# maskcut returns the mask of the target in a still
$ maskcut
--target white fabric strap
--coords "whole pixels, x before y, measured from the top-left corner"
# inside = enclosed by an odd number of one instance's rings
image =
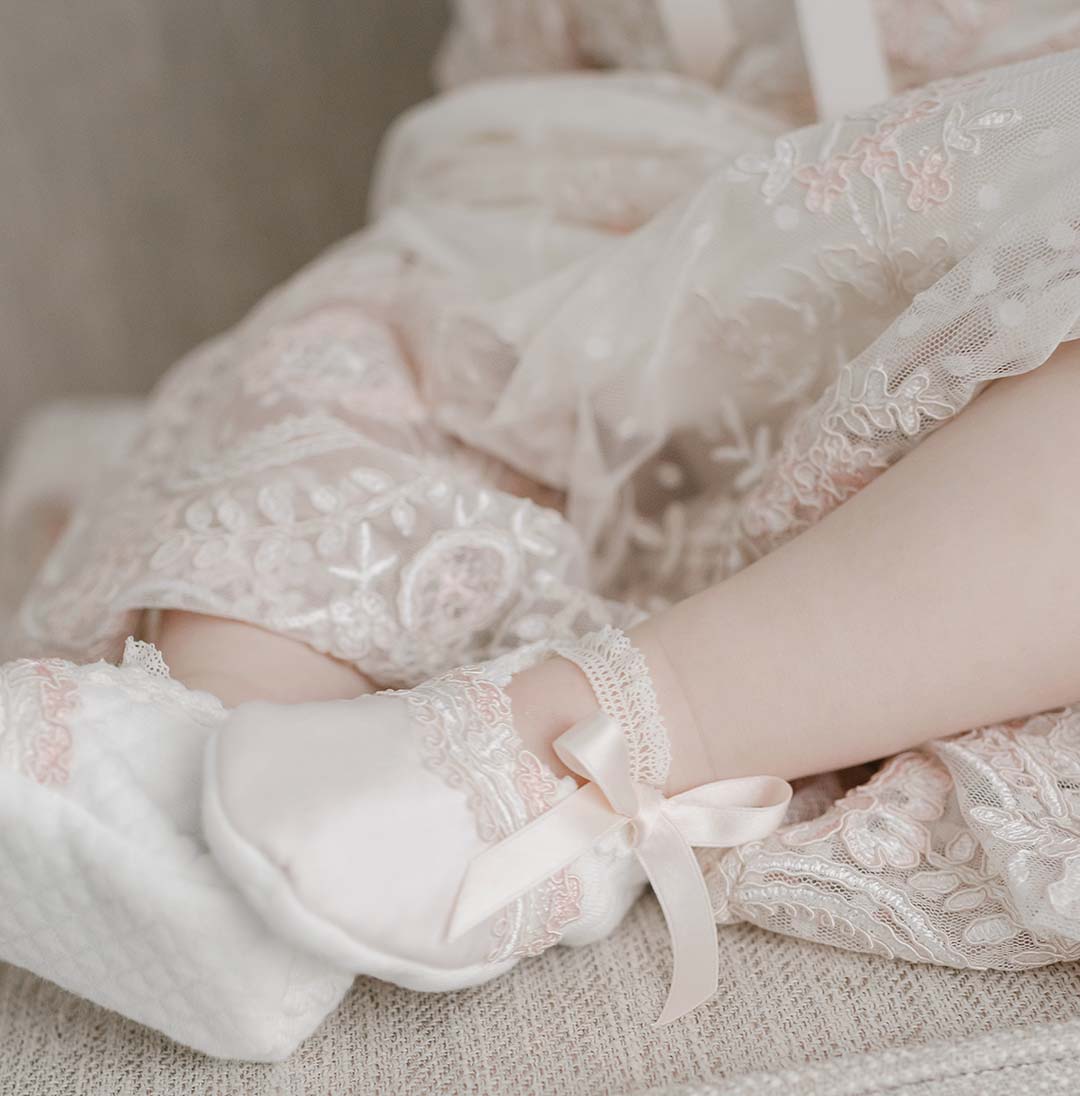
[[[888,69],[871,0],[795,0],[805,56],[819,119],[825,121],[846,115],[888,98],[891,94]]]

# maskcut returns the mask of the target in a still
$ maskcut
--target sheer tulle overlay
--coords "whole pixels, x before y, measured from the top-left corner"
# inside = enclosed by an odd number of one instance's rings
[[[572,639],[607,623],[621,625],[738,570],[823,517],[967,405],[991,379],[1036,368],[1080,326],[1080,52],[1060,52],[989,71],[981,66],[1006,57],[993,5],[922,4],[955,30],[950,78],[927,84],[841,122],[789,130],[808,108],[805,74],[769,4],[753,19],[735,14],[714,87],[667,71],[540,74],[464,85],[399,121],[383,153],[372,227],[340,245],[266,301],[236,329],[181,362],[158,389],[123,466],[83,505],[25,601],[13,640],[17,655],[115,656],[144,608],[180,608],[251,621],[348,660],[381,684],[399,686],[548,637]],[[707,858],[718,917],[881,954],[960,966],[1020,967],[1080,956],[1080,708],[968,733],[895,758],[846,794],[837,774],[805,781],[786,826],[769,839]],[[464,4],[439,66],[445,80],[606,64],[678,69],[654,4]],[[897,87],[940,75],[912,35],[890,36]],[[1066,44],[1072,30],[1039,7],[1040,21],[1019,37],[1032,52]]]

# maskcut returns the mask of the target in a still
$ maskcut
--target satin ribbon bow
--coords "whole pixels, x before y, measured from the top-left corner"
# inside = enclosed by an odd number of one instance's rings
[[[600,712],[569,729],[554,744],[555,752],[569,769],[589,782],[528,824],[477,856],[468,867],[451,920],[449,938],[457,938],[574,861],[611,833],[629,827],[632,846],[654,889],[667,921],[673,947],[673,974],[669,995],[657,1023],[662,1026],[679,1018],[715,994],[718,985],[719,963],[712,907],[707,887],[692,847],[729,847],[765,837],[780,824],[792,794],[791,786],[777,777],[761,776],[717,781],[669,798],[653,787],[632,781],[629,748],[616,720]]]

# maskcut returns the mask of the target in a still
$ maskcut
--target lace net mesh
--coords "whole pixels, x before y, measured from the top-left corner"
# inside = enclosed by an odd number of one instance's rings
[[[1077,824],[1075,779],[1080,763],[1080,717],[1071,709],[1007,726],[985,728],[893,758],[867,782],[856,787],[817,816],[785,827],[766,841],[710,857],[708,873],[719,921],[748,919],[776,931],[891,957],[962,967],[1020,969],[1080,956],[1077,875],[1080,829]]]
[[[125,470],[85,502],[22,608],[14,649],[84,658],[117,653],[137,608],[182,608],[253,621],[350,661],[382,684],[401,684],[547,638],[571,639],[719,581],[819,520],[965,407],[989,380],[1034,369],[1080,327],[1080,53],[1068,52],[927,85],[838,123],[784,132],[791,114],[763,112],[747,72],[783,74],[782,54],[741,53],[724,94],[669,74],[593,74],[465,87],[404,118],[387,143],[377,184],[376,221],[263,303],[243,324],[178,367],[155,396]],[[903,754],[816,816],[839,790],[833,776],[804,785],[797,820],[767,841],[710,860],[718,913],[842,946],[956,965],[1021,966],[1074,957],[1080,919],[1080,818],[1073,789],[1079,758],[1072,708]],[[580,64],[576,24],[545,14],[533,71]],[[533,4],[481,5],[510,52],[523,43],[514,28],[542,17]],[[1047,7],[1027,30],[1032,49],[1055,40]]]

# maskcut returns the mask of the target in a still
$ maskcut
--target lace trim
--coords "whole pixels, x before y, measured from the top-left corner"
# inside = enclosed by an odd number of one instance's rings
[[[78,707],[78,686],[70,665],[58,660],[20,660],[0,669],[0,767],[11,768],[44,786],[62,786],[68,783],[73,761],[73,744],[70,721]]]
[[[151,643],[139,640],[129,636],[126,640],[122,659],[120,664],[122,668],[136,668],[153,677],[163,680],[171,680],[171,673],[159,649]]]
[[[559,781],[543,763],[525,748],[513,727],[510,701],[502,688],[509,676],[480,667],[468,667],[442,676],[405,693],[414,721],[423,729],[422,744],[425,765],[450,786],[464,791],[482,840],[492,844],[517,831],[573,790],[573,780]],[[582,916],[582,881],[564,869],[507,907],[493,923],[493,945],[487,959],[494,964],[511,958],[536,955],[559,942],[565,927]]]
[[[609,625],[583,638],[575,644],[555,643],[552,650],[577,665],[588,679],[601,709],[619,723],[630,747],[632,773],[635,781],[661,789],[665,784],[671,763],[670,741],[660,711],[646,660],[624,632]]]
[[[193,720],[203,726],[215,726],[226,714],[227,710],[219,698],[207,692],[189,689],[173,677],[162,654],[155,645],[129,636],[125,642],[123,657],[118,666],[101,662],[79,667],[79,680],[86,683],[122,684],[126,695],[131,702],[155,704],[181,709]]]

